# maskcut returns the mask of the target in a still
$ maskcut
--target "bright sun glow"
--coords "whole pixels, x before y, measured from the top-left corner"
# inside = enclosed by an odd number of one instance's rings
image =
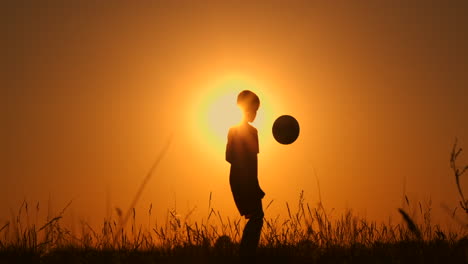
[[[215,134],[212,136],[221,137],[226,137],[229,127],[240,122],[242,115],[240,109],[236,105],[237,92],[231,91],[214,98],[214,101],[209,104],[206,114],[206,124],[208,129],[210,133]]]
[[[242,115],[240,110],[237,105],[237,95],[243,90],[250,90],[254,92],[259,96],[261,103],[255,121],[251,123],[259,130],[259,138],[267,134],[272,129],[266,125],[272,122],[272,117],[266,113],[271,113],[269,105],[267,100],[259,87],[250,82],[240,78],[230,78],[216,84],[209,89],[203,98],[198,111],[195,125],[199,128],[202,140],[211,144],[218,152],[224,150],[228,131],[230,127],[237,124],[241,121]]]

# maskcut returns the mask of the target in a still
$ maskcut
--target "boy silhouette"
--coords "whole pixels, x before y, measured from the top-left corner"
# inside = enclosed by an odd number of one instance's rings
[[[265,194],[260,188],[258,180],[258,164],[257,155],[259,152],[258,136],[257,129],[250,125],[249,122],[253,122],[260,104],[260,100],[256,94],[248,90],[244,90],[237,96],[237,104],[243,112],[243,118],[241,123],[229,129],[226,151],[226,160],[231,164],[229,181],[235,203],[241,215],[245,217],[248,221],[244,229],[240,245],[240,256],[254,256],[259,242],[263,221],[264,213],[262,207],[262,199]]]

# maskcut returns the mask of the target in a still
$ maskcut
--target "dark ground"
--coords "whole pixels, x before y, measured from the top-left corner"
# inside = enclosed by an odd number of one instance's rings
[[[453,245],[446,242],[408,242],[393,244],[376,244],[371,247],[356,245],[348,248],[338,247],[319,248],[312,245],[298,246],[282,246],[273,248],[259,247],[257,259],[241,259],[235,255],[235,248],[221,249],[191,246],[173,249],[169,251],[154,250],[150,251],[77,249],[73,248],[55,250],[46,254],[37,252],[14,249],[4,249],[0,251],[0,263],[113,263],[217,263],[225,264],[236,263],[369,263],[442,263],[446,264],[453,263],[468,263],[468,240],[462,240]]]

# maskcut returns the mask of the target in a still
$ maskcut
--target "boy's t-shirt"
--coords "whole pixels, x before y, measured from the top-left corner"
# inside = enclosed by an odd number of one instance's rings
[[[228,135],[228,140],[226,150],[226,160],[231,163],[230,174],[230,184],[236,205],[241,215],[248,215],[258,208],[253,207],[254,201],[263,198],[265,194],[260,188],[258,180],[258,165],[257,154],[259,153],[258,134],[257,129],[247,123],[230,128]]]

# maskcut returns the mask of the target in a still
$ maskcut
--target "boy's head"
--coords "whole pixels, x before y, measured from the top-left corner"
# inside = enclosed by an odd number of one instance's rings
[[[241,109],[244,115],[245,120],[249,122],[251,122],[255,119],[256,115],[256,113],[260,105],[260,101],[258,96],[254,93],[248,90],[243,90],[245,91],[240,92],[237,98],[237,104]]]

